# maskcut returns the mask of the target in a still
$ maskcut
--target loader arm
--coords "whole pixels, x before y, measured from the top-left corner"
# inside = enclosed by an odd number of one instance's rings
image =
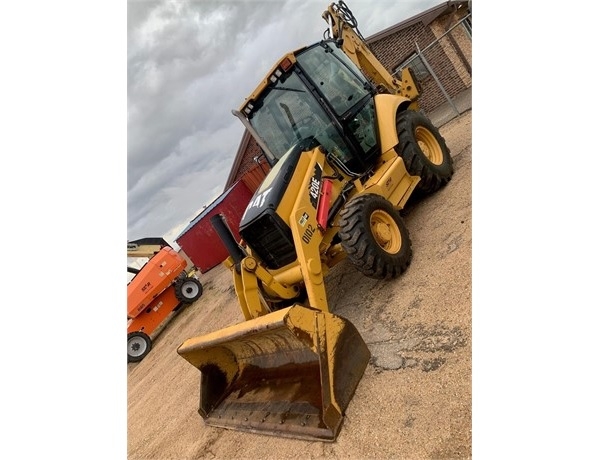
[[[275,274],[261,266],[253,256],[249,255],[244,258],[239,265],[239,269],[235,267],[235,263],[231,257],[224,261],[224,265],[232,272],[234,288],[245,320],[257,318],[273,311],[267,300],[276,298],[278,302],[297,298],[299,294],[298,283],[302,281],[302,274],[299,267],[293,267],[288,270]]]
[[[406,97],[412,101],[411,108],[418,109],[417,100],[420,94],[419,85],[409,68],[402,69],[400,81],[393,77],[370,50],[362,36],[357,31],[357,23],[351,12],[342,0],[336,4],[332,3],[322,15],[323,19],[329,24],[328,32],[331,38],[335,39],[341,49],[363,72],[379,89],[383,88],[388,92]]]
[[[300,191],[290,207],[283,206],[292,234],[298,260],[284,270],[273,272],[264,268],[251,253],[243,258],[236,269],[234,261],[230,258],[226,263],[233,273],[235,290],[241,306],[246,321],[272,312],[261,293],[266,293],[270,296],[280,299],[295,299],[298,295],[298,284],[305,286],[310,307],[322,311],[329,312],[324,281],[324,268],[320,252],[320,246],[324,237],[325,229],[320,228],[317,217],[318,204],[321,197],[322,176],[326,166],[325,153],[318,147],[309,152],[302,153],[301,163],[296,184],[291,189]]]
[[[322,174],[325,158],[322,149],[318,147],[313,150],[308,168],[300,189],[304,192],[299,193],[291,213],[289,221],[308,297],[308,302],[311,307],[327,312],[329,311],[324,282],[323,265],[321,260],[319,248],[323,238],[323,234],[319,227],[317,216],[318,202],[320,198],[322,178],[314,178],[318,170]]]

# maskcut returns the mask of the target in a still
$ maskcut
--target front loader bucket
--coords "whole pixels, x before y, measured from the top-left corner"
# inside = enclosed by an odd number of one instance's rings
[[[354,325],[340,316],[297,305],[206,335],[186,340],[178,349],[178,353],[200,371],[200,397],[199,412],[206,424],[218,427],[285,437],[326,441],[335,441],[342,423],[342,418],[368,363],[370,352]]]

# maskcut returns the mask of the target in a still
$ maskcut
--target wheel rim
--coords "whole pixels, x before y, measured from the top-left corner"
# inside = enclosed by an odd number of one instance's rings
[[[400,231],[393,218],[387,213],[380,210],[376,210],[371,214],[370,223],[371,230],[377,244],[385,251],[391,254],[397,253],[401,249],[402,238]]]
[[[197,296],[199,292],[199,288],[196,283],[189,281],[185,282],[182,286],[182,294],[183,294],[185,298],[189,299],[193,298]]]
[[[444,159],[442,149],[434,135],[425,127],[420,126],[416,128],[416,134],[415,134],[417,142],[421,150],[430,162],[436,165],[441,165]]]
[[[148,347],[147,342],[142,338],[138,336],[128,339],[128,354],[133,357],[138,357],[143,355],[146,351]]]

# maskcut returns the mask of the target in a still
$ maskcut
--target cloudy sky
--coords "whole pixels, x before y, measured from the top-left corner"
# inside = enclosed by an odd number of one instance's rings
[[[195,0],[128,0],[127,13],[127,240],[159,235],[176,246],[176,237],[200,211],[222,193],[243,133],[243,125],[230,111],[239,107],[276,60],[288,51],[320,40],[327,25],[320,15],[329,6],[330,0]],[[357,18],[359,31],[367,37],[443,2],[438,0],[348,0],[346,4]]]

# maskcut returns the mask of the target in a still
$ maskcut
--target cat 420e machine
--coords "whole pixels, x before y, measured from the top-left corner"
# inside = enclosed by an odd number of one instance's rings
[[[272,167],[249,204],[238,226],[242,241],[235,241],[225,220],[216,215],[212,222],[231,255],[224,263],[232,272],[233,283],[245,321],[202,336],[188,338],[178,349],[178,353],[201,372],[199,412],[207,425],[270,435],[334,442],[340,429],[343,417],[370,359],[370,352],[354,324],[329,310],[324,281],[330,268],[345,258],[369,278],[390,279],[403,274],[413,257],[409,233],[400,214],[412,194],[432,194],[450,181],[454,171],[449,149],[439,131],[418,108],[419,87],[409,68],[403,70],[399,79],[394,78],[369,50],[348,7],[341,1],[331,4],[322,15],[329,25],[322,41],[285,54],[235,113],[262,148]]]

